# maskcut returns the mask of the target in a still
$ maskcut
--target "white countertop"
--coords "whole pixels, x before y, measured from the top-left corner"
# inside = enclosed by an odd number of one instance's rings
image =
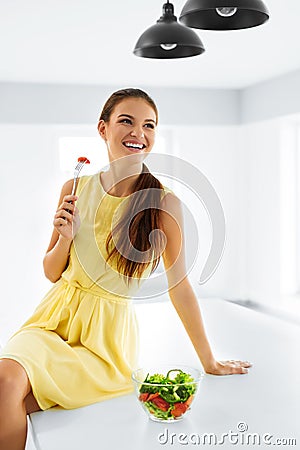
[[[134,395],[128,395],[75,410],[68,411],[55,408],[30,415],[36,450],[128,450],[144,450],[196,448],[211,448],[216,446],[223,450],[253,448],[253,439],[260,439],[261,444],[254,448],[282,447],[286,441],[281,441],[282,445],[276,445],[276,439],[297,439],[297,445],[284,445],[285,449],[300,448],[300,354],[299,350],[300,336],[300,326],[218,299],[206,299],[200,301],[201,308],[208,336],[217,359],[246,359],[252,362],[253,366],[247,375],[215,376],[205,374],[190,414],[181,421],[174,423],[157,423],[148,419]],[[170,301],[137,305],[136,310],[140,325],[141,347],[140,365],[167,363],[187,364],[201,368],[194,350]],[[203,444],[204,433],[213,433],[218,445]],[[225,444],[220,444],[223,433],[238,433],[225,438]],[[246,445],[246,436],[256,432],[257,437],[249,436],[251,445]],[[265,438],[269,444],[263,444],[264,434],[273,435]],[[237,431],[244,426],[248,431]],[[28,450],[35,447],[28,443]]]

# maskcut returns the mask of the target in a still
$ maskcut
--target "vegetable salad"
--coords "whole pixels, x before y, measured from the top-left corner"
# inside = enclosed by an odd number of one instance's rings
[[[171,369],[166,376],[161,374],[147,375],[143,382],[148,384],[142,384],[139,390],[140,394],[139,399],[152,415],[161,420],[172,419],[176,419],[181,417],[188,410],[196,392],[197,385],[191,375],[182,371],[181,369]],[[173,377],[169,377],[171,373],[173,373]],[[174,377],[174,372],[177,375]]]

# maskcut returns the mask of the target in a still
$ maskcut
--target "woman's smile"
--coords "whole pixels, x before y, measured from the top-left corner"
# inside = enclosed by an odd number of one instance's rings
[[[122,142],[123,145],[129,150],[135,152],[142,152],[146,147],[146,145],[136,140],[129,139]]]

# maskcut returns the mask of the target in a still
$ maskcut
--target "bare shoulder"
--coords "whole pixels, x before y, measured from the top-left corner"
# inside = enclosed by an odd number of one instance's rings
[[[170,208],[170,209],[180,205],[181,204],[181,200],[173,193],[175,192],[167,192],[163,197],[161,201],[161,206],[163,207]]]
[[[68,180],[63,184],[61,191],[61,195],[60,202],[64,196],[67,195],[71,194],[73,186],[73,182],[74,182],[73,178]],[[79,186],[79,184],[80,186],[83,180],[85,181],[90,177],[86,176],[82,176],[84,177],[78,177],[77,184],[77,190]]]
[[[182,209],[181,200],[172,192],[168,192],[163,198],[160,205],[161,209],[161,223],[164,229],[170,229],[172,223],[174,227],[174,221],[180,224],[182,221]]]
[[[68,180],[64,183],[62,187],[62,191],[64,195],[70,194],[72,191],[73,183],[73,179],[70,179]]]
[[[182,209],[181,208],[181,200],[173,193],[175,192],[167,192],[164,196],[161,201],[161,209],[165,212],[170,212],[174,211]]]

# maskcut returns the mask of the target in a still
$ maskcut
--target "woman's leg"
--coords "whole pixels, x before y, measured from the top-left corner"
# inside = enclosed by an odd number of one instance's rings
[[[0,450],[24,450],[26,441],[27,429],[27,419],[26,414],[25,399],[32,389],[25,369],[16,361],[9,359],[1,359],[0,362]]]

